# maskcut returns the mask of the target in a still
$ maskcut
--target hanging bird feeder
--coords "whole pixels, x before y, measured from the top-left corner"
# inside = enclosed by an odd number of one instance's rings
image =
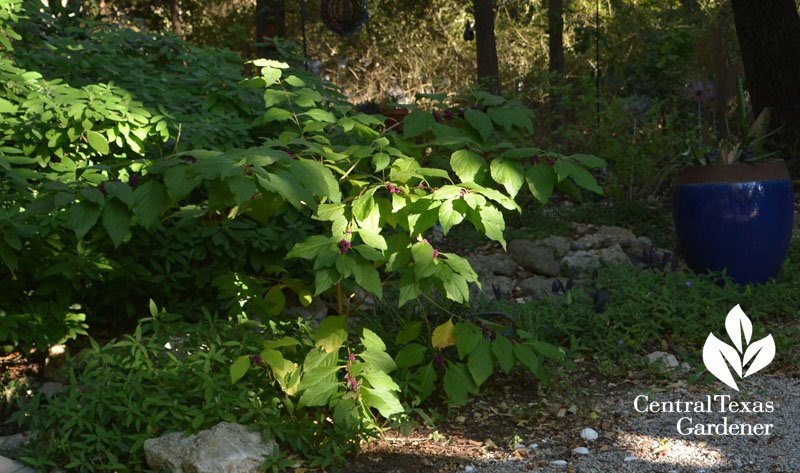
[[[340,35],[345,36],[353,34],[360,30],[366,22],[368,18],[368,12],[366,0],[322,0],[321,5],[321,15],[324,23],[328,29]]]

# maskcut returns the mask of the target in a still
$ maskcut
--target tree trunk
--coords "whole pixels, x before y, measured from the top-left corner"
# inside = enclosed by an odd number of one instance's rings
[[[761,0],[732,0],[734,19],[748,88],[755,117],[766,107],[772,108],[773,125],[778,126],[783,125],[782,135],[787,145],[795,145],[800,137],[800,96],[797,92],[797,86],[800,82],[800,19],[794,0],[772,0],[768,3]]]
[[[548,15],[549,25],[548,29],[549,35],[549,68],[550,72],[557,73],[559,77],[563,77],[564,69],[563,27],[563,0],[549,0],[548,5]]]
[[[563,0],[548,0],[548,12],[549,54],[549,70],[552,74],[550,97],[551,104],[555,119],[552,125],[553,131],[559,130],[557,129],[566,122],[566,112],[563,103],[561,93],[561,87],[564,75],[563,14]]]
[[[182,21],[181,17],[180,8],[180,0],[171,0],[171,11],[172,29],[175,34],[179,35],[183,35]]]
[[[286,30],[285,9],[284,0],[256,0],[256,43],[269,43],[258,47],[258,56],[262,58],[270,57],[274,55],[275,47],[268,38],[277,36],[282,37],[286,37]]]
[[[475,17],[475,28],[477,55],[477,73],[479,84],[492,94],[500,95],[500,86],[497,55],[494,25],[494,0],[473,0],[473,9]]]

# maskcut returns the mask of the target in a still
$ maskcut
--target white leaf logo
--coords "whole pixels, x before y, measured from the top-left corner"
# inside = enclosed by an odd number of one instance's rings
[[[726,318],[725,327],[734,346],[729,345],[715,337],[713,333],[709,334],[703,348],[703,361],[709,372],[730,387],[738,391],[738,386],[728,366],[732,367],[734,372],[742,379],[759,371],[765,367],[773,360],[775,353],[775,344],[771,335],[750,344],[752,333],[752,324],[750,320],[737,304],[728,314]],[[743,370],[749,363],[749,367],[743,375]]]

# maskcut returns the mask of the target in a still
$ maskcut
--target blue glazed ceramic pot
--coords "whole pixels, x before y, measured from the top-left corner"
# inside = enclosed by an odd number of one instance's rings
[[[679,171],[673,196],[673,218],[681,254],[690,268],[699,273],[725,270],[739,284],[762,283],[771,277],[776,277],[786,256],[791,236],[793,220],[793,191],[788,171],[783,159],[754,164],[737,164],[713,166],[690,166]]]

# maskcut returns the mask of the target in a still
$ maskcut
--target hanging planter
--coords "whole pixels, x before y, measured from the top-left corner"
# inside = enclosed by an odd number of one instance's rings
[[[368,18],[368,12],[366,0],[322,0],[321,5],[321,16],[326,27],[335,33],[345,36],[353,34],[360,30]]]

